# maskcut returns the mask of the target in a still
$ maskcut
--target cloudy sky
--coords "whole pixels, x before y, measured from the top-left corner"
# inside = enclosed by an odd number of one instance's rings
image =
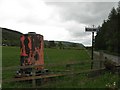
[[[117,7],[118,0],[114,1],[110,0],[108,0],[112,2],[109,2],[104,0],[98,1],[90,0],[86,1],[84,0],[84,2],[79,0],[54,0],[0,0],[0,27],[8,28],[11,29],[22,32],[22,33],[33,32],[35,32],[44,35],[44,39],[47,40],[69,41],[74,42],[81,43],[85,45],[86,46],[90,46],[91,44],[91,33],[87,32],[85,32],[85,27],[87,26],[92,27],[93,23],[97,28],[97,26],[102,24],[103,20],[107,19],[109,13],[112,8],[113,7]]]

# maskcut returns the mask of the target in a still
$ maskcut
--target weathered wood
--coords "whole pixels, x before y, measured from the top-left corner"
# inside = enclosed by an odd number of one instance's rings
[[[99,65],[101,69],[102,67],[102,62],[103,64],[102,60],[103,58],[103,54],[104,53],[100,52],[99,57],[100,61],[100,65]]]
[[[32,85],[34,89],[36,86],[36,81],[34,77],[35,77],[35,70],[36,69],[32,68],[33,77],[32,81]]]
[[[19,78],[17,78],[6,80],[1,81],[4,83],[6,82],[9,82],[22,81],[30,80],[37,79],[49,78],[53,77],[62,76],[64,74],[52,74],[50,75],[46,75],[34,76],[25,77]]]
[[[70,64],[77,64],[86,63],[95,62],[99,62],[101,60],[85,60],[83,61],[76,62],[72,62],[65,64],[66,63],[54,64],[48,64],[46,65],[47,64],[43,65],[38,64],[40,65],[36,65],[22,66],[18,66],[4,67],[2,69],[3,71],[6,70],[21,69],[29,68],[33,68],[37,66],[58,66]],[[103,61],[102,59],[101,61]]]
[[[20,78],[16,78],[8,80],[3,80],[3,83],[8,82],[22,81],[30,80],[37,79],[41,79],[54,77],[65,76],[77,74],[88,73],[92,72],[90,73],[102,70],[105,70],[105,68],[100,68],[102,69],[94,69],[84,70],[80,72],[72,72],[61,74],[52,74],[46,75],[34,76],[24,77]],[[33,81],[33,83],[34,83],[34,82]]]

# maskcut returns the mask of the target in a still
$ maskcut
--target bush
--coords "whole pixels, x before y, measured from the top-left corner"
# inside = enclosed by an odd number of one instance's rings
[[[116,67],[115,69],[116,66],[116,63],[110,60],[105,60],[104,64],[106,69],[111,71],[114,72],[115,72]]]

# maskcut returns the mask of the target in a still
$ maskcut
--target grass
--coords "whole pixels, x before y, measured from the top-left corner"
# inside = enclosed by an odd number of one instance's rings
[[[88,60],[90,60],[89,54],[88,56],[85,50],[77,50],[71,49],[73,50],[63,49],[52,49],[46,48],[45,51],[45,56],[44,54],[45,58],[45,62],[46,66],[48,67],[45,67],[51,70],[63,70],[67,67],[65,67],[67,63],[78,62]],[[52,66],[54,67],[50,66],[49,67],[46,65],[49,65],[50,64],[56,64],[56,66]],[[72,66],[75,68],[76,68],[76,66]],[[90,67],[90,65],[87,66]],[[87,68],[86,66],[85,68]],[[80,65],[79,66],[80,68]]]
[[[111,83],[111,84],[118,81],[118,75],[107,72],[103,75],[97,77],[93,77],[89,78],[87,75],[83,74],[67,76],[63,77],[59,77],[54,80],[51,82],[47,82],[44,84],[38,86],[38,88],[105,88],[106,86],[106,84]],[[44,55],[45,63],[46,67],[44,68],[48,68],[50,70],[66,70],[66,64],[74,62],[78,62],[88,60],[90,60],[90,58],[88,54],[85,50],[79,50],[69,49],[71,50],[65,49],[55,49],[45,48],[44,51]],[[2,50],[2,66],[3,68],[13,66],[18,66],[20,62],[20,51],[18,47],[3,47]],[[2,87],[5,88],[29,88],[33,86],[29,83],[31,82],[20,82],[14,83],[14,82],[12,83],[3,83]],[[74,72],[75,71],[80,71],[90,69],[90,63],[87,64],[85,63],[81,64],[78,64],[72,65],[69,69]],[[4,76],[2,78],[3,80],[8,79],[12,79],[15,74],[16,69],[13,70],[3,71],[2,75]],[[49,66],[49,64],[55,64],[55,66]]]
[[[20,51],[18,47],[2,47],[2,65],[3,69],[5,67],[15,66],[19,65],[20,61]]]
[[[53,49],[45,48],[44,50],[44,54],[45,64],[49,64],[51,63],[53,64],[66,63],[80,61],[88,60],[90,59],[89,56],[85,50],[75,50],[61,49],[63,50],[57,49]],[[3,64],[2,62],[3,67],[15,66],[19,65],[20,61],[19,62],[20,58],[20,51],[18,47],[3,47],[2,50],[3,48],[2,53],[2,58]]]
[[[113,87],[117,88],[118,80],[118,75],[112,74],[108,72],[104,73],[106,74],[100,76],[94,77],[89,78],[88,76],[83,74],[81,76],[81,74],[73,76],[62,77],[59,81],[51,83],[48,83],[40,86],[40,87],[45,88],[109,88],[109,86],[106,85],[110,84],[110,87]],[[116,85],[113,85],[115,81]]]

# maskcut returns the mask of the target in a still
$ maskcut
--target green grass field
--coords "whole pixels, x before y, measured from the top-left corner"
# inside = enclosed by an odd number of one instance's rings
[[[105,88],[107,84],[111,84],[111,85],[118,80],[118,75],[107,72],[108,73],[104,73],[106,74],[101,76],[90,78],[89,78],[85,75],[84,74],[74,75],[62,77],[57,78],[57,79],[52,81],[52,83],[50,82],[46,82],[45,84],[39,85],[39,88],[73,88]],[[55,70],[59,70],[63,71],[67,69],[66,66],[66,64],[75,62],[76,63],[82,61],[90,60],[90,58],[88,54],[85,50],[63,49],[55,49],[45,48],[44,50],[44,54],[45,64],[47,69],[55,71]],[[3,47],[2,50],[2,67],[3,69],[7,67],[15,66],[19,66],[20,61],[20,51],[18,47]],[[16,83],[3,83],[2,87],[5,88],[31,88],[32,86],[30,82],[18,82]],[[85,63],[87,64],[78,64],[72,65],[69,69],[74,72],[75,71],[79,71],[86,70],[90,69],[90,63]],[[13,79],[17,68],[10,70],[3,71],[2,75],[3,75],[2,79],[4,80],[9,79]],[[54,64],[54,66],[49,66],[49,64]]]

